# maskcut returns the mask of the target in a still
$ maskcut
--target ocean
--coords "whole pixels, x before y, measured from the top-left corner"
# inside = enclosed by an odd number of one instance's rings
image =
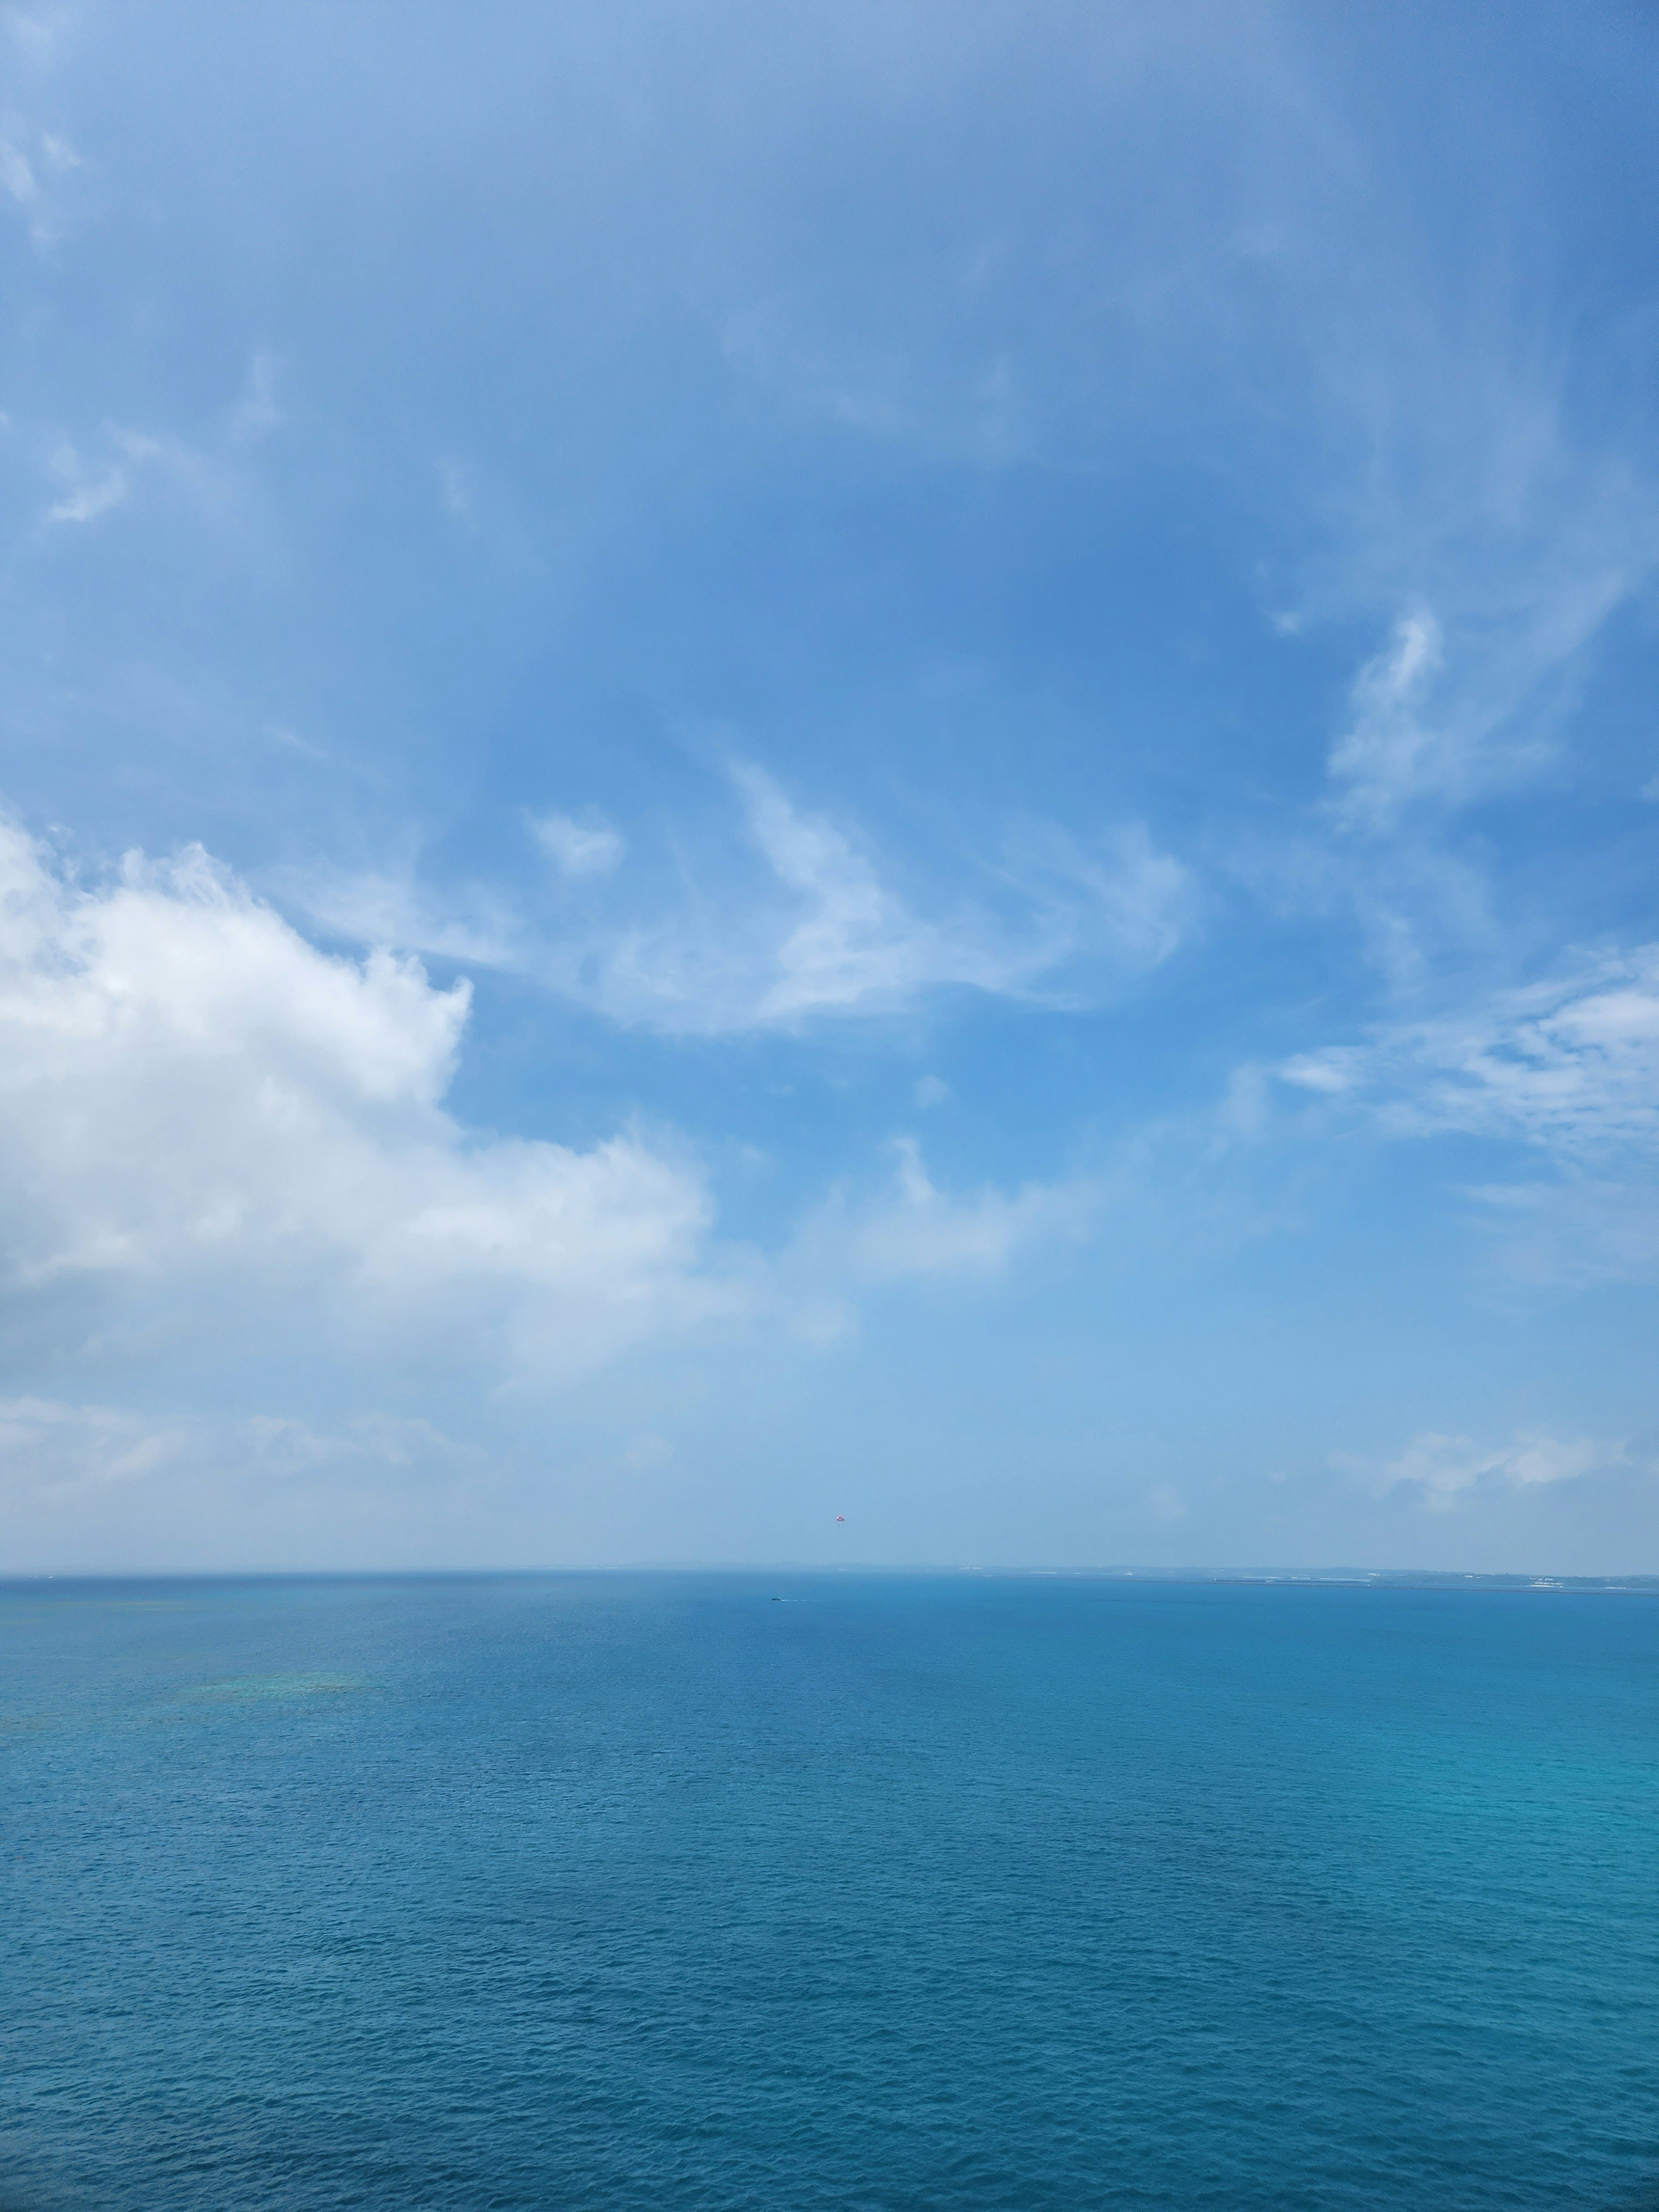
[[[0,2212],[1085,2212],[1091,2207],[1319,2212],[1659,2208],[1659,1591],[1474,1584],[1153,1582],[1127,1578],[590,1573],[513,1577],[31,1583],[0,1585]]]

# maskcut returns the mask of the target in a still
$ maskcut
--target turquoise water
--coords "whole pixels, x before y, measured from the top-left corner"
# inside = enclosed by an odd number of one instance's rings
[[[538,2207],[582,2212],[840,2212],[906,2208],[1659,2208],[1659,1596],[1487,1589],[1291,1587],[970,1578],[557,1576],[493,1579],[14,1584],[4,1589],[0,1954],[0,2205],[5,2212]]]

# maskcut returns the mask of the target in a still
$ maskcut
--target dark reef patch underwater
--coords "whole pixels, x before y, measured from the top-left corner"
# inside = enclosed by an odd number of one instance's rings
[[[409,2212],[529,2207],[583,2212],[1079,2212],[1094,2206],[1224,2212],[1439,2212],[1659,2206],[1659,1595],[1642,1591],[994,1578],[614,1575],[9,1585],[0,1591],[4,1670],[0,2121],[3,2212]]]

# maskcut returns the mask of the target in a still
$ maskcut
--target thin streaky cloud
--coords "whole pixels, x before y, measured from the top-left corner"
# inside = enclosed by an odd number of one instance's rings
[[[1297,1054],[1278,1070],[1284,1081],[1310,1092],[1350,1102],[1389,1134],[1414,1137],[1450,1133],[1517,1139],[1563,1157],[1584,1160],[1624,1146],[1648,1150],[1659,1142],[1659,946],[1644,945],[1590,957],[1557,977],[1496,994],[1463,1012],[1427,1021],[1384,1025],[1361,1041]]]
[[[360,941],[481,961],[519,972],[622,1024],[707,1036],[793,1028],[820,1020],[885,1019],[936,994],[962,990],[1034,1003],[1087,1001],[1164,963],[1196,927],[1198,896],[1191,870],[1156,845],[1143,823],[1121,824],[1091,841],[1040,821],[1018,823],[994,864],[964,866],[960,892],[927,912],[893,885],[871,842],[848,821],[800,808],[771,774],[738,761],[727,768],[754,868],[683,845],[679,867],[692,892],[684,904],[640,912],[660,879],[630,870],[629,885],[606,892],[627,848],[610,824],[556,813],[530,817],[531,831],[562,878],[605,896],[584,921],[493,896],[447,908],[422,890],[414,875],[315,876],[293,885],[295,899],[322,922]]]

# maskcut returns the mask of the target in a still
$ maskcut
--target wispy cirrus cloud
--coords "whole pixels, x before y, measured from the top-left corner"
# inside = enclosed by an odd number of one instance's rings
[[[160,441],[112,428],[106,436],[104,453],[93,459],[69,441],[58,444],[50,458],[49,472],[61,488],[58,497],[46,508],[45,520],[51,524],[83,525],[95,521],[127,501],[138,471],[161,456],[164,449]]]
[[[1386,817],[1444,769],[1437,757],[1444,749],[1425,719],[1430,695],[1444,662],[1441,625],[1429,609],[1419,607],[1401,618],[1389,648],[1362,670],[1352,689],[1352,720],[1332,749],[1328,764],[1331,775],[1344,789],[1344,811],[1376,820]]]
[[[1094,1234],[1107,1201],[1105,1188],[1085,1176],[1053,1182],[1032,1182],[1011,1191],[989,1185],[968,1193],[947,1193],[933,1182],[915,1139],[895,1139],[896,1172],[888,1188],[863,1193],[837,1192],[804,1223],[797,1241],[797,1258],[809,1258],[816,1270],[831,1279],[893,1280],[927,1277],[971,1281],[992,1280],[1020,1256],[1048,1246],[1085,1243]]]
[[[1557,977],[1493,995],[1464,1012],[1431,1020],[1379,1026],[1363,1041],[1299,1054],[1279,1067],[1283,1079],[1310,1093],[1349,1103],[1393,1135],[1413,1136],[1452,1132],[1522,1141],[1567,1160],[1588,1161],[1626,1147],[1649,1151],[1659,1144],[1659,945],[1593,957]]]
[[[1451,810],[1534,777],[1557,757],[1582,656],[1613,612],[1659,562],[1659,535],[1650,545],[1610,547],[1581,574],[1524,582],[1507,620],[1469,617],[1451,631],[1431,603],[1416,601],[1398,617],[1387,646],[1360,669],[1352,689],[1348,721],[1330,748],[1328,763],[1335,817],[1343,829],[1394,834],[1413,807]]]
[[[1508,1282],[1565,1288],[1600,1282],[1659,1280],[1659,945],[1590,956],[1552,979],[1491,994],[1468,1009],[1428,1020],[1379,1025],[1361,1041],[1301,1054],[1277,1068],[1279,1078],[1341,1119],[1352,1115],[1389,1139],[1468,1136],[1534,1155],[1540,1172],[1474,1183],[1468,1191],[1497,1242]]]
[[[34,518],[48,538],[98,525],[120,508],[140,509],[171,495],[203,518],[220,523],[244,516],[257,483],[253,451],[284,422],[276,393],[282,362],[262,350],[253,356],[240,389],[232,401],[186,435],[170,428],[137,428],[115,419],[71,428],[58,420],[0,416],[10,445],[46,490]]]
[[[25,224],[36,252],[46,252],[58,240],[64,222],[61,204],[64,183],[83,163],[67,138],[53,131],[14,119],[0,134],[0,205],[7,203]]]
[[[1301,247],[1280,267],[1297,306],[1289,325],[1301,333],[1318,480],[1304,484],[1311,543],[1291,594],[1297,631],[1332,620],[1371,625],[1376,642],[1364,657],[1328,757],[1333,812],[1346,829],[1389,836],[1538,779],[1591,734],[1574,726],[1584,680],[1611,619],[1659,573],[1659,454],[1642,388],[1616,365],[1648,357],[1646,307],[1631,295],[1599,295],[1592,307],[1561,261],[1560,210],[1536,201],[1520,214],[1532,184],[1517,173],[1512,192],[1468,207],[1468,225],[1455,239],[1437,222],[1398,224],[1350,209],[1335,228],[1301,227]],[[1515,258],[1510,224],[1528,224],[1536,255]],[[1354,220],[1369,232],[1367,251],[1352,252]],[[1355,180],[1332,176],[1338,201]]]
[[[1164,963],[1195,931],[1201,904],[1196,878],[1137,822],[1116,825],[1092,840],[1039,820],[1014,824],[994,860],[963,868],[959,888],[926,904],[896,885],[873,842],[849,821],[800,807],[771,774],[738,760],[726,769],[741,811],[738,846],[703,862],[684,846],[677,854],[676,898],[662,901],[659,878],[629,876],[623,837],[607,824],[559,813],[532,817],[530,829],[564,884],[590,895],[586,904],[538,910],[526,900],[514,908],[493,891],[434,898],[410,870],[401,876],[314,877],[292,886],[295,897],[327,925],[360,940],[486,961],[522,973],[616,1022],[684,1035],[722,1035],[832,1018],[881,1018],[955,989],[1060,1006],[1086,1004]]]
[[[619,865],[626,848],[623,839],[611,826],[598,818],[583,820],[556,811],[530,817],[530,827],[536,840],[562,876],[577,879],[605,875]]]

